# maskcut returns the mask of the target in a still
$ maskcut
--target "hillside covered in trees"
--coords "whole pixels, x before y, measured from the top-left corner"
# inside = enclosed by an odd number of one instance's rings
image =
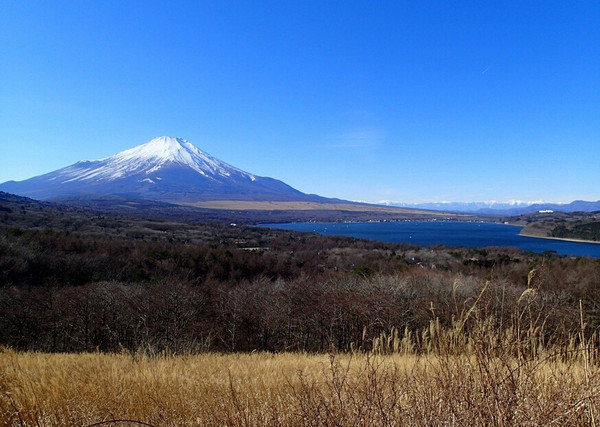
[[[330,350],[369,349],[380,334],[406,334],[424,329],[433,318],[447,325],[477,298],[478,315],[506,322],[522,302],[523,291],[528,290],[528,301],[544,322],[547,342],[561,340],[579,325],[579,300],[584,306],[590,331],[600,325],[600,263],[595,259],[535,255],[510,248],[468,248],[422,247],[243,226],[221,221],[207,221],[201,216],[162,217],[104,213],[88,207],[73,207],[45,203],[4,195],[0,204],[0,344],[22,350],[38,350],[54,352],[135,350],[141,348],[179,352],[220,351],[300,351],[321,352]]]
[[[524,226],[521,232],[522,235],[537,237],[579,240],[595,242],[600,242],[600,212],[563,212],[545,211],[532,214],[523,215],[509,219],[510,221]]]

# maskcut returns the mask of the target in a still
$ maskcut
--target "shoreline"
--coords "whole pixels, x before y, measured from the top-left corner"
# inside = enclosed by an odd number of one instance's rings
[[[520,236],[527,237],[542,239],[555,240],[569,242],[578,243],[599,244],[600,244],[600,241],[595,241],[578,239],[570,238],[562,238],[546,236],[541,236],[531,235],[523,233],[519,233]]]

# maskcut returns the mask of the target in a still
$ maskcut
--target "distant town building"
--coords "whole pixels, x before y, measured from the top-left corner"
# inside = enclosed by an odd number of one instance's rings
[[[551,210],[539,210],[538,213],[552,213],[555,211]]]

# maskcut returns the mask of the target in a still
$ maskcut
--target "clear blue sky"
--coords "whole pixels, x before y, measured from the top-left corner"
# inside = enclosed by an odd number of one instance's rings
[[[278,178],[305,192],[354,200],[440,201],[600,199],[600,1],[539,1],[483,2],[335,1],[160,2],[152,1],[0,1],[0,182],[29,178],[86,159],[106,157],[161,135],[183,137],[216,157],[252,173]]]

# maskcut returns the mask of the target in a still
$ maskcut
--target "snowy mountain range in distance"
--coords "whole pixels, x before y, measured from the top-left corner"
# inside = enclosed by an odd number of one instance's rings
[[[381,201],[377,204],[388,206],[449,212],[488,215],[495,215],[506,216],[519,215],[544,211],[571,212],[589,212],[600,211],[600,201],[581,201],[580,200],[567,203],[556,203],[541,201],[530,201],[532,202],[518,201],[500,202],[496,201],[474,202],[451,202],[407,203],[387,201]]]
[[[340,201],[303,193],[276,179],[255,175],[228,164],[199,149],[185,139],[162,136],[104,159],[92,161],[82,161],[55,171],[19,182],[11,181],[0,184],[0,191],[40,200],[73,200],[97,197],[116,196],[131,199],[151,200],[179,204],[191,204],[203,201],[225,200],[246,201],[296,201],[326,203]]]

